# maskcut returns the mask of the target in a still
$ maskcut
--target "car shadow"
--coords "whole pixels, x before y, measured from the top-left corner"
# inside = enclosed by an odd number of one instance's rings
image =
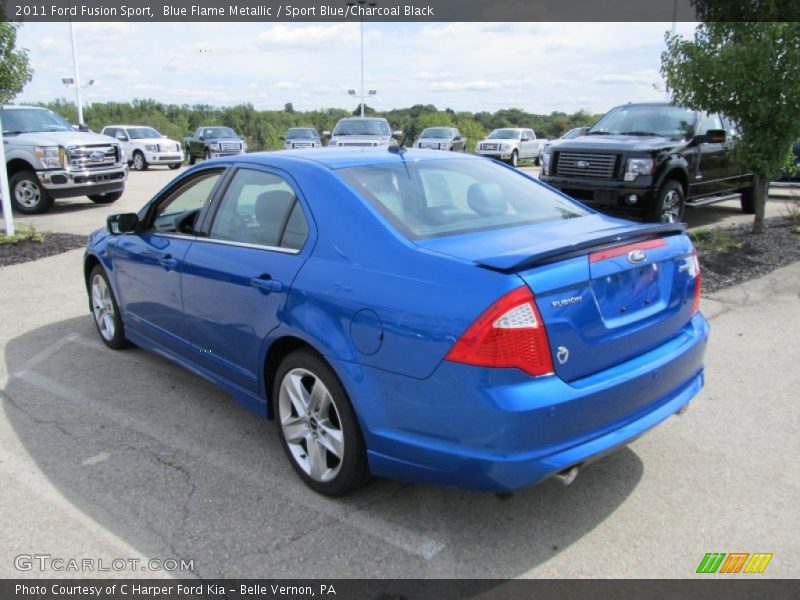
[[[584,468],[575,483],[566,488],[551,479],[508,496],[378,480],[349,497],[329,500],[307,489],[293,472],[280,445],[274,425],[241,408],[230,396],[193,374],[152,353],[135,348],[115,353],[101,345],[88,315],[41,327],[8,341],[5,352],[9,380],[3,400],[4,415],[43,475],[77,509],[147,556],[195,559],[190,577],[458,577],[505,578],[521,576],[577,542],[606,520],[634,491],[643,474],[643,464],[633,450],[626,448]]]

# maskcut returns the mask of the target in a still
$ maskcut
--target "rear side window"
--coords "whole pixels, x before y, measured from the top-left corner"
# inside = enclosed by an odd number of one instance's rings
[[[489,161],[475,160],[437,160],[420,162],[403,162],[347,168],[339,172],[342,178],[365,200],[379,211],[402,233],[411,239],[449,235],[492,228],[509,227],[528,223],[573,218],[589,214],[585,210],[514,171]]]
[[[292,187],[280,176],[266,172],[247,169],[239,169],[234,176],[225,193],[211,227],[210,238],[277,248],[280,247],[299,250],[307,238],[308,229],[304,214]]]

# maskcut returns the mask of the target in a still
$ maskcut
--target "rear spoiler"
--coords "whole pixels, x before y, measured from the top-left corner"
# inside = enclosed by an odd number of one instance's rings
[[[510,262],[497,257],[488,257],[475,262],[482,267],[501,272],[515,272],[564,260],[589,253],[589,252],[642,239],[676,235],[685,232],[686,225],[682,223],[663,223],[646,225],[599,237],[594,236],[555,248],[549,248],[532,254],[515,262]]]

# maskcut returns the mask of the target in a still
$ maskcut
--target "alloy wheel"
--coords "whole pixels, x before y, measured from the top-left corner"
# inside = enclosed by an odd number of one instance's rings
[[[140,153],[136,153],[133,158],[133,164],[135,169],[138,170],[143,170],[144,164],[144,158]]]
[[[661,221],[665,223],[674,223],[679,221],[681,210],[681,198],[677,191],[671,190],[665,194],[662,204]]]
[[[14,197],[19,205],[29,209],[33,209],[37,207],[41,199],[41,191],[37,183],[29,179],[23,179],[18,182],[14,188]]]
[[[93,315],[99,331],[102,337],[107,341],[111,341],[114,337],[116,331],[114,306],[111,294],[104,278],[96,273],[92,279],[91,287],[92,309]]]
[[[338,409],[332,395],[323,382],[314,373],[302,368],[295,368],[285,374],[280,386],[278,401],[278,415],[284,438],[294,461],[309,477],[318,482],[327,482],[333,480],[341,470],[345,449],[345,440]]]

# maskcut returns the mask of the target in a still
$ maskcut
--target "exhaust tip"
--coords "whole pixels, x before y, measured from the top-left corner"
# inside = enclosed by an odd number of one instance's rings
[[[577,477],[579,473],[579,466],[574,466],[554,475],[555,479],[559,480],[565,487],[573,483]]]

